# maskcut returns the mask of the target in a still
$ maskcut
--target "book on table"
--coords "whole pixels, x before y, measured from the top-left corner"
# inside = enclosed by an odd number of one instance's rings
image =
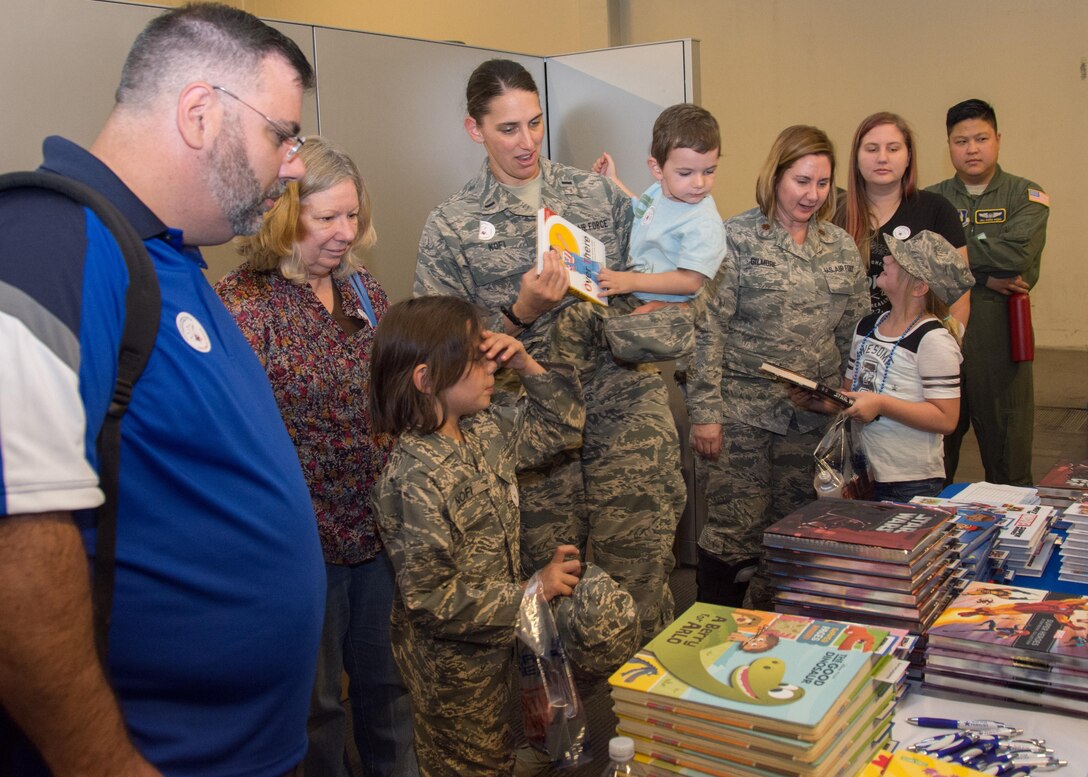
[[[1012,658],[1021,666],[1045,669],[1061,666],[1088,671],[1088,597],[1011,585],[974,581],[943,611],[929,630],[929,646],[974,653],[980,657],[980,668],[984,667],[990,655]]]
[[[986,773],[955,763],[951,763],[928,754],[899,749],[894,753],[883,751],[871,766],[860,772],[856,777],[983,777]]]
[[[686,714],[753,730],[808,739],[818,738],[832,725],[834,715],[848,705],[856,691],[869,681],[877,664],[888,658],[900,639],[887,630],[854,624],[718,606],[696,602],[609,678],[614,699],[643,704],[652,701],[679,715]]]
[[[840,407],[845,408],[853,405],[853,399],[837,389],[788,369],[769,362],[762,362],[760,370],[786,383],[803,388],[830,400]]]
[[[1055,497],[1059,499],[1072,501],[1084,494],[1088,494],[1088,460],[1074,460],[1066,458],[1058,461],[1044,476],[1035,487],[1041,497]]]
[[[598,278],[599,271],[606,266],[606,254],[604,245],[600,240],[549,209],[541,207],[537,215],[537,272],[543,271],[545,253],[550,250],[558,251],[569,274],[568,289],[571,294],[594,303],[607,306],[607,297],[602,296]]]
[[[914,645],[906,631],[881,629],[829,619],[818,619],[695,603],[609,678],[620,733],[633,737],[638,760],[665,770],[686,769],[713,775],[778,774],[791,777],[829,777],[840,774],[844,764],[862,765],[877,744],[887,741],[892,713],[907,663],[897,656]]]
[[[934,573],[954,570],[955,549],[936,545],[931,552],[922,557],[923,563],[911,567],[887,564],[879,562],[861,569],[860,563],[848,558],[830,557],[779,550],[767,558],[767,570],[773,576],[815,580],[846,586],[854,586],[875,592],[888,591],[911,593],[917,594]]]
[[[896,563],[908,563],[924,553],[934,543],[946,539],[951,526],[950,515],[947,511],[922,506],[852,500],[821,499],[802,506],[770,526],[764,533],[764,544],[770,548],[780,548]]]

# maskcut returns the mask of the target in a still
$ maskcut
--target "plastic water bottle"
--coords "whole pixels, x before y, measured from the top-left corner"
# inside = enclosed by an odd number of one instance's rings
[[[635,751],[633,739],[625,736],[612,737],[609,743],[609,752],[610,762],[603,772],[601,777],[625,777],[644,774],[642,770],[633,760]]]

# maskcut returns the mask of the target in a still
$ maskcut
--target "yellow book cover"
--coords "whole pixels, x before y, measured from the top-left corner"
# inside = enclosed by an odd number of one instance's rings
[[[537,264],[538,272],[542,271],[544,255],[549,249],[558,251],[569,273],[569,292],[588,301],[607,306],[607,297],[601,296],[601,289],[597,281],[597,274],[606,264],[605,247],[601,241],[547,208],[540,208],[537,217]]]

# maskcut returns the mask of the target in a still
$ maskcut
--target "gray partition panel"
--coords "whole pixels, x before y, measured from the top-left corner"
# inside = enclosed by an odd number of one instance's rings
[[[549,135],[554,158],[577,167],[589,168],[603,151],[608,151],[616,162],[620,176],[632,191],[640,193],[652,182],[646,163],[653,123],[663,108],[677,103],[694,101],[696,92],[692,68],[697,41],[682,40],[547,57]]]
[[[0,171],[35,168],[41,161],[41,142],[46,135],[59,134],[85,146],[93,142],[114,104],[114,95],[126,53],[143,26],[161,10],[157,8],[80,0],[16,0],[4,4],[4,19],[0,27],[0,103],[3,107],[4,142],[0,144]]]
[[[543,59],[452,44],[322,28],[316,30],[320,92],[321,133],[346,147],[363,174],[373,201],[378,244],[364,257],[393,300],[410,297],[419,238],[428,213],[478,173],[485,152],[464,131],[466,80],[481,61],[499,56],[520,61],[543,87]]]

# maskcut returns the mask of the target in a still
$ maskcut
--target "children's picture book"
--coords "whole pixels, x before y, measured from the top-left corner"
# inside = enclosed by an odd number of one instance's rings
[[[1088,668],[1088,597],[1017,586],[975,581],[969,584],[938,617],[929,630],[929,645],[978,654],[983,665],[990,654],[1013,658],[1021,666],[1044,669],[1056,666]]]
[[[569,292],[583,299],[602,305],[608,305],[607,298],[602,296],[597,274],[606,264],[605,247],[601,241],[547,208],[540,208],[537,217],[537,272],[543,271],[544,253],[553,249],[559,252],[569,274]]]
[[[728,725],[734,722],[764,731],[809,738],[821,736],[833,723],[833,718],[849,706],[857,692],[870,687],[878,662],[897,662],[889,655],[899,640],[886,630],[854,624],[712,605],[696,602],[609,678],[614,699],[635,703],[654,703],[674,713],[692,712],[697,716],[710,716]]]
[[[903,750],[898,750],[882,761],[882,769],[862,772],[859,777],[916,777],[985,777],[983,773],[962,765],[941,760],[931,755]]]
[[[793,371],[768,362],[762,362],[760,370],[773,376],[778,380],[803,388],[826,398],[830,400],[840,407],[850,407],[853,403],[853,399],[840,391],[823,383],[813,380]]]
[[[807,504],[773,524],[765,531],[764,542],[767,547],[792,549],[901,563],[906,563],[922,553],[933,543],[946,538],[951,525],[949,512],[922,506],[852,500],[821,499]]]

